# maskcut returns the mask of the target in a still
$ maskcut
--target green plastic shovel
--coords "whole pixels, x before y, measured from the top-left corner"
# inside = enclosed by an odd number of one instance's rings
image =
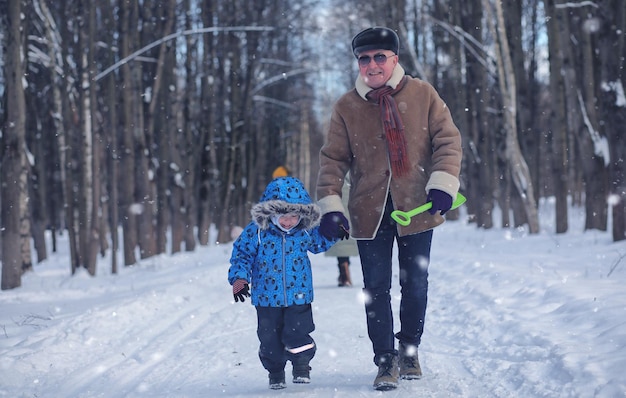
[[[428,202],[414,209],[407,212],[399,210],[396,210],[391,213],[391,217],[399,224],[403,226],[409,226],[411,218],[432,208],[432,202]],[[451,209],[455,209],[459,207],[466,202],[466,197],[461,194],[462,193],[457,193],[456,198],[453,203]]]

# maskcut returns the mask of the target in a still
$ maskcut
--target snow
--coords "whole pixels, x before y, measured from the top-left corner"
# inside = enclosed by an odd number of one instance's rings
[[[482,230],[466,222],[463,206],[461,221],[450,221],[437,228],[433,243],[426,329],[419,352],[424,378],[413,381],[401,381],[398,390],[377,392],[370,387],[376,372],[366,331],[359,260],[353,257],[351,266],[354,288],[338,288],[336,260],[323,254],[311,256],[315,281],[314,314],[318,352],[312,363],[312,383],[306,386],[289,383],[285,390],[269,391],[267,376],[257,357],[256,314],[249,302],[235,304],[226,277],[232,244],[198,247],[196,252],[157,256],[133,267],[122,267],[118,275],[110,274],[110,257],[100,258],[96,278],[83,271],[71,277],[67,251],[59,251],[22,278],[22,288],[0,292],[0,397],[417,397],[626,397],[626,242],[612,243],[610,232],[584,231],[584,210],[570,208],[570,233],[553,233],[554,211],[552,201],[540,201],[542,233],[530,236],[524,228]],[[399,294],[396,278],[393,289],[394,308],[397,312]],[[63,235],[57,247],[68,247]]]

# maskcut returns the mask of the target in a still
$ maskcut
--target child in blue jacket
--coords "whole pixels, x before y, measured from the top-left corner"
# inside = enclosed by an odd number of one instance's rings
[[[257,313],[257,335],[260,341],[259,357],[263,366],[269,373],[269,385],[272,390],[285,388],[285,366],[288,359],[292,364],[293,383],[310,383],[310,361],[316,353],[316,345],[310,334],[314,329],[311,305],[313,298],[312,272],[308,252],[319,253],[328,250],[335,242],[326,238],[319,233],[320,208],[312,201],[302,182],[295,177],[279,177],[270,182],[260,200],[251,210],[252,219],[234,243],[228,275],[229,282],[233,287],[234,300],[244,302],[246,297],[250,297]]]

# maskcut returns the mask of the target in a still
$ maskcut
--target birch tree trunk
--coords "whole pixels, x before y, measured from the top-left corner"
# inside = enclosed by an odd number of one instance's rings
[[[25,155],[21,157],[22,165],[18,187],[20,194],[19,206],[20,226],[20,246],[22,259],[21,264],[22,273],[32,270],[31,238],[32,234],[31,227],[31,217],[29,205],[29,194],[28,181],[30,173],[30,166]],[[23,150],[26,151],[26,144]]]
[[[80,130],[81,135],[80,160],[80,164],[78,169],[81,182],[78,186],[80,190],[79,197],[79,247],[81,252],[82,266],[88,270],[91,256],[91,234],[92,223],[91,216],[93,212],[93,166],[92,162],[93,152],[93,142],[91,116],[90,112],[91,104],[91,100],[88,89],[86,90],[81,90],[79,99],[81,112],[80,117],[82,124]],[[89,39],[84,28],[80,30],[81,37],[80,46],[87,50],[80,55],[81,69],[81,88],[89,87],[88,65]],[[85,22],[84,14],[81,19]]]
[[[82,48],[86,50],[81,55],[81,77],[83,90],[81,92],[81,110],[82,132],[81,163],[80,172],[82,183],[80,187],[82,191],[80,203],[80,237],[83,265],[92,276],[96,274],[96,263],[99,244],[100,224],[99,220],[101,212],[99,201],[100,191],[98,139],[94,139],[95,133],[94,125],[95,107],[95,84],[91,84],[95,72],[93,68],[95,63],[94,55],[95,47],[95,4],[89,3],[83,5],[82,25],[80,31]]]
[[[510,168],[513,182],[521,198],[525,210],[530,234],[539,233],[539,226],[536,201],[534,195],[533,186],[528,167],[522,154],[518,143],[516,121],[516,94],[515,77],[509,50],[501,2],[495,1],[497,24],[496,23],[488,0],[483,0],[483,5],[488,14],[487,18],[490,28],[497,40],[496,47],[499,82],[503,100],[506,134],[506,153]]]

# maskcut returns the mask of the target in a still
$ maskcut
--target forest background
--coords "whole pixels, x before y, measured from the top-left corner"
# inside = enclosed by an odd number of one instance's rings
[[[383,24],[396,30],[401,40],[400,61],[408,73],[434,85],[448,105],[463,135],[464,153],[461,184],[471,222],[478,228],[493,228],[494,207],[501,208],[501,226],[539,232],[537,201],[543,197],[555,197],[555,233],[568,232],[568,202],[585,208],[585,229],[611,230],[614,241],[626,239],[626,160],[624,73],[626,3],[621,0],[576,1],[540,0],[395,0],[367,3],[350,0],[112,0],[100,1],[0,0],[0,203],[2,290],[20,287],[22,275],[56,249],[56,235],[68,233],[72,274],[82,267],[95,276],[97,255],[121,251],[124,267],[159,254],[193,250],[198,245],[232,240],[232,230],[249,222],[249,207],[258,199],[274,168],[284,164],[313,191],[318,167],[317,158],[332,104],[343,92],[352,88],[358,72],[350,47],[351,36],[366,27]],[[117,255],[112,255],[111,272],[118,273]],[[45,232],[52,233],[52,248],[46,246]],[[218,236],[208,236],[213,224]]]

